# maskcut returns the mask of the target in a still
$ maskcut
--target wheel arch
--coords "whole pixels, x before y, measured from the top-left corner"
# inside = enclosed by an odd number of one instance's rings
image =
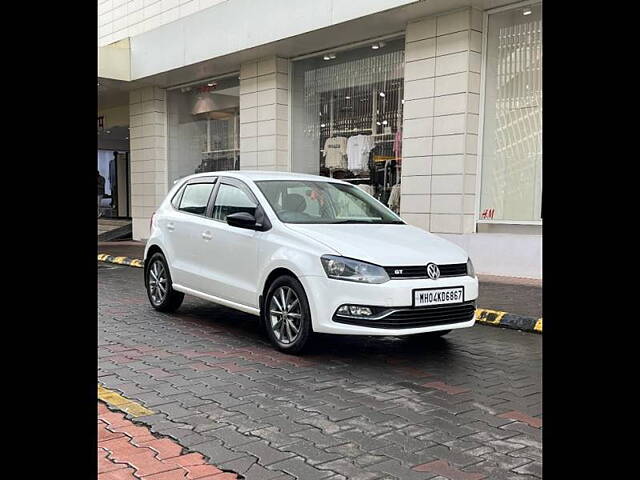
[[[259,306],[262,317],[264,299],[269,288],[275,279],[283,275],[289,275],[296,279],[296,280],[300,281],[299,276],[294,272],[290,269],[284,266],[278,266],[271,271],[267,276],[262,287],[261,292],[259,298]]]
[[[146,287],[148,282],[147,273],[148,264],[152,256],[156,253],[161,253],[166,259],[166,255],[159,245],[155,244],[150,246],[149,247],[145,257],[143,266],[145,287]]]

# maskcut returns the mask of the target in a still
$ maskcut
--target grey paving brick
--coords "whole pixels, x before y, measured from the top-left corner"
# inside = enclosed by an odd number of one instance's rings
[[[232,447],[256,441],[259,438],[247,433],[240,433],[235,428],[228,426],[224,427],[213,430],[207,431],[206,435],[209,436],[214,437],[220,440],[228,447]]]
[[[296,442],[282,447],[281,448],[283,451],[290,452],[305,459],[306,462],[312,465],[316,465],[322,463],[341,458],[341,455],[336,453],[332,453],[319,448],[309,441],[304,440],[300,440]]]
[[[171,419],[176,419],[193,415],[194,413],[198,413],[198,411],[193,409],[187,409],[183,407],[177,402],[172,403],[164,404],[156,406],[156,410],[166,414]]]
[[[347,459],[336,459],[317,466],[317,468],[324,469],[328,469],[336,472],[339,474],[343,475],[350,480],[370,480],[379,479],[382,475],[379,473],[369,472],[364,470],[360,467]]]
[[[191,449],[207,457],[213,465],[218,465],[228,461],[239,459],[248,456],[243,452],[238,452],[224,446],[221,442],[209,439],[204,442],[198,443],[190,446]]]
[[[346,441],[337,437],[323,434],[319,429],[315,428],[311,428],[309,429],[296,432],[290,434],[291,437],[297,437],[302,438],[311,442],[315,445],[321,448],[324,448],[341,444],[342,443],[346,443]]]
[[[266,466],[283,460],[295,456],[294,453],[281,450],[274,448],[265,440],[260,440],[246,444],[240,445],[234,448],[234,450],[246,452],[258,458],[260,464]]]
[[[321,470],[306,463],[303,458],[296,456],[274,464],[269,466],[268,468],[274,470],[281,470],[294,476],[300,479],[309,480],[320,479],[328,477],[337,473],[330,470]]]
[[[284,480],[285,478],[292,479],[293,477],[283,474],[283,472],[275,471],[271,471],[257,463],[253,463],[250,467],[243,475],[244,475],[245,480]]]
[[[224,470],[227,470],[244,475],[258,460],[256,456],[247,455],[247,456],[217,464],[217,468]]]

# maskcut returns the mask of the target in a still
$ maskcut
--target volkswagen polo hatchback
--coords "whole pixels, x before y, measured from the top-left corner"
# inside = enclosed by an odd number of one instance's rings
[[[301,351],[313,333],[360,335],[442,335],[452,330],[474,326],[478,284],[472,263],[463,249],[439,237],[406,223],[384,205],[359,188],[343,181],[312,175],[275,172],[226,171],[193,175],[177,181],[152,217],[150,235],[144,253],[144,277],[149,300],[154,309],[165,312],[176,311],[187,294],[258,316],[272,343],[281,350],[293,353]]]

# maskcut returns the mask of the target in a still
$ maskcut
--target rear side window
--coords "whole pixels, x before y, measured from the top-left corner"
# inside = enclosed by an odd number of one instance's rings
[[[200,215],[204,215],[206,211],[207,206],[214,184],[212,183],[200,183],[196,184],[190,184],[186,186],[179,205],[178,209],[185,212]]]
[[[257,204],[249,195],[248,193],[235,186],[227,184],[221,184],[217,193],[213,211],[213,218],[218,220],[225,221],[227,215],[239,212],[246,212],[255,215]]]

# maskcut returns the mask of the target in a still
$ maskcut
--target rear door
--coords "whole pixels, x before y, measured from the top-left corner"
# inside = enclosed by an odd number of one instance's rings
[[[166,216],[165,223],[161,228],[165,230],[169,245],[168,250],[170,254],[170,268],[173,282],[191,289],[197,289],[202,273],[202,268],[196,251],[202,241],[200,224],[203,220],[210,221],[206,217],[207,210],[216,181],[216,177],[199,177],[189,181],[174,198],[172,202],[172,207]]]

